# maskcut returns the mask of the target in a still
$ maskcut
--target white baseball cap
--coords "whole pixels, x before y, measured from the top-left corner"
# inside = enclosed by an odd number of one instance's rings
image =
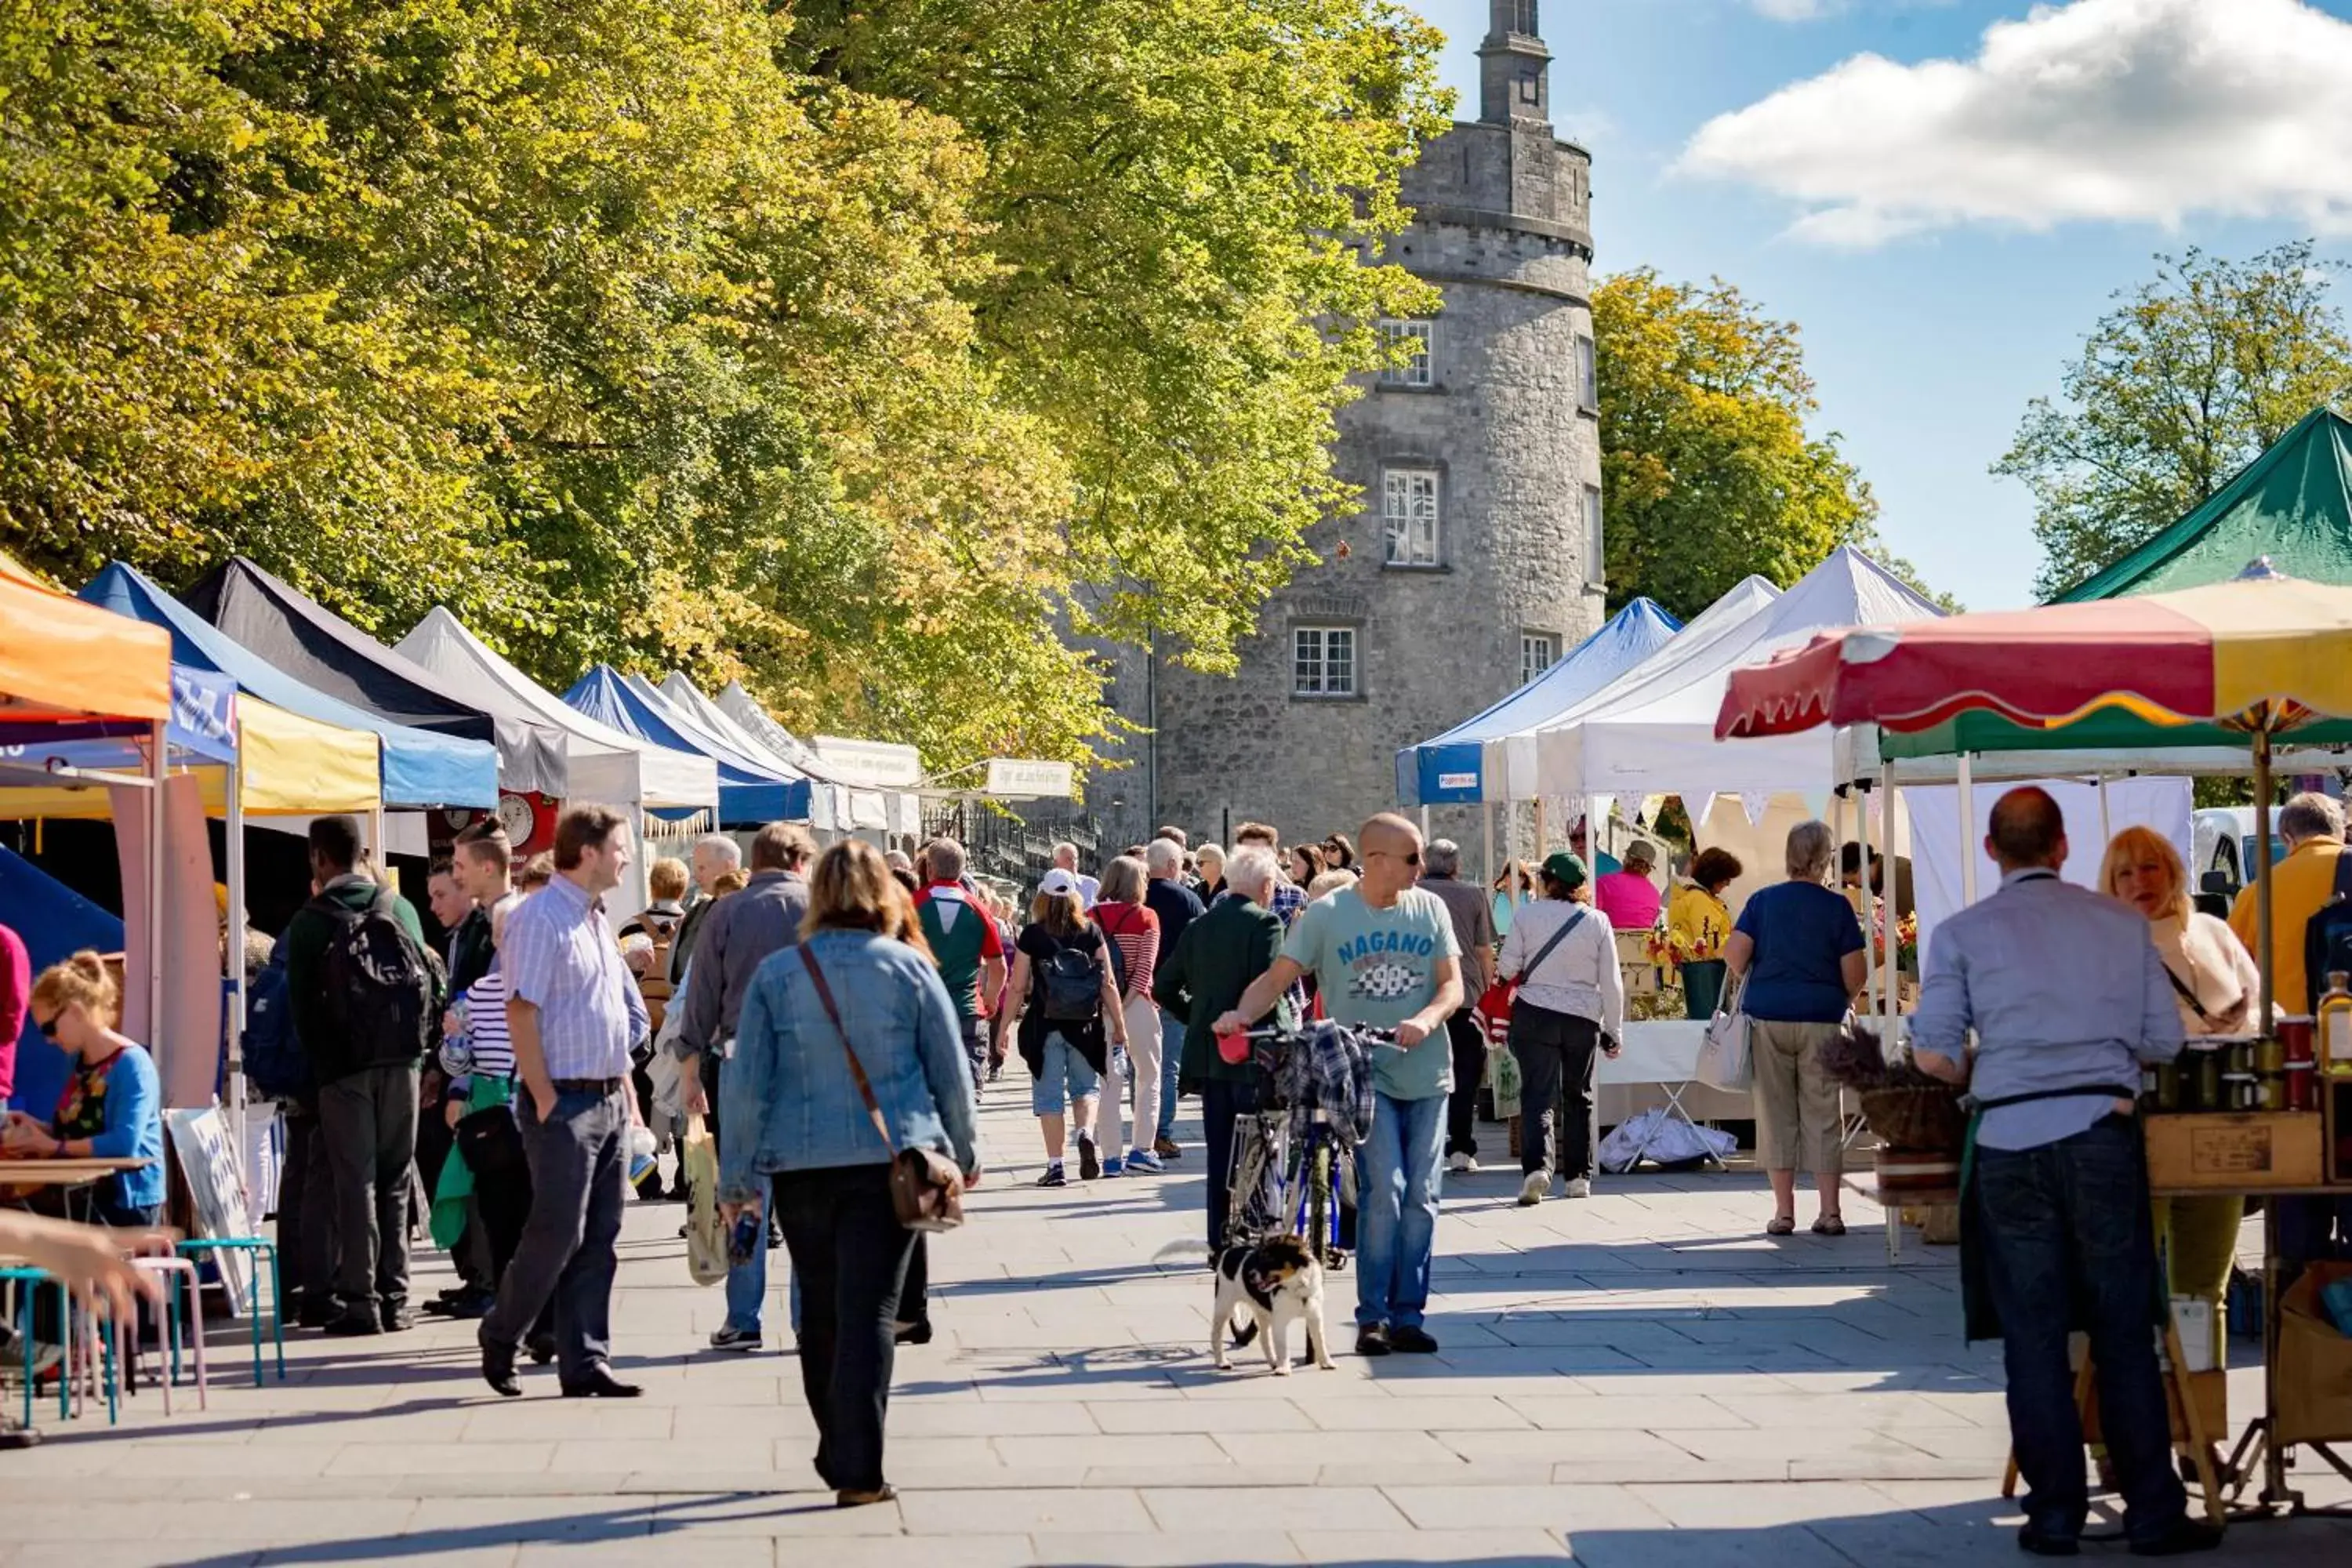
[[[1082,889],[1076,877],[1070,870],[1055,868],[1045,873],[1039,885],[1040,895],[1055,895],[1059,894],[1078,895]]]

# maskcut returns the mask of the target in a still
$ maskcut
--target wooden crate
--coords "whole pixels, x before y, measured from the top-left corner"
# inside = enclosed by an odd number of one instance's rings
[[[2228,1435],[2228,1390],[2226,1371],[2213,1370],[2186,1373],[2190,1397],[2195,1403],[2207,1443],[2225,1440]],[[2085,1442],[2093,1444],[2103,1442],[2099,1405],[2095,1389],[2082,1414]],[[2172,1442],[2184,1444],[2190,1438],[2177,1411],[2172,1412]]]
[[[2149,1115],[2144,1120],[2150,1184],[2159,1191],[2196,1189],[2242,1191],[2320,1185],[2325,1174],[2323,1116],[2309,1111]]]

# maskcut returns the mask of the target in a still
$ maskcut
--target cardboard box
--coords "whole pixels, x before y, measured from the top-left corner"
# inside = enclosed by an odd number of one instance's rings
[[[2324,1178],[2324,1118],[2306,1111],[2150,1115],[2144,1121],[2150,1184],[2158,1191],[2192,1189],[2244,1192],[2318,1185]]]
[[[2206,1442],[2226,1445],[2230,1438],[2228,1426],[2227,1373],[2216,1370],[2189,1373],[2190,1396],[2198,1411]],[[2096,1444],[2103,1441],[2095,1380],[2089,1406],[2083,1415],[2085,1443]],[[2171,1439],[2174,1444],[2187,1443],[2190,1436],[2175,1414]]]
[[[2328,1282],[2352,1277],[2352,1263],[2314,1263],[2281,1300],[2278,1330],[2278,1400],[2273,1439],[2276,1443],[2352,1441],[2352,1342],[2326,1319],[2317,1295]]]

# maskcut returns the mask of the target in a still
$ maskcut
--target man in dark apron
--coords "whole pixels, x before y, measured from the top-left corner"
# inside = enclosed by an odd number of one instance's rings
[[[2003,872],[2000,891],[1945,921],[1933,934],[1911,1040],[1922,1069],[1970,1088],[1974,1112],[1963,1176],[1963,1273],[1968,1339],[2003,1338],[2012,1443],[2029,1493],[2020,1547],[2037,1555],[2074,1555],[2088,1510],[2083,1426],[2074,1401],[2069,1332],[2086,1331],[2096,1369],[2103,1431],[2126,1507],[2126,1534],[2135,1555],[2173,1555],[2217,1546],[2220,1529],[2187,1518],[2185,1491],[2171,1464],[2169,1415],[2156,1354],[2156,1331],[2166,1310],[2158,1272],[2141,1138],[2133,1112],[2142,1063],[2170,1061],[2184,1043],[2173,995],[2144,917],[2128,906],[2059,879],[2068,847],[2059,806],[2043,790],[2022,787],[1996,804],[1985,848]]]

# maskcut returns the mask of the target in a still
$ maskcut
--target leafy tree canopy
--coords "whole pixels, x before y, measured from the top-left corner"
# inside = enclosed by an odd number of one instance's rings
[[[2352,395],[2352,341],[2330,293],[2335,270],[2309,241],[2297,241],[2239,262],[2191,249],[2180,258],[2158,256],[2156,278],[2126,294],[2094,327],[2063,376],[2061,400],[2037,396],[2029,405],[2011,450],[1991,471],[2026,482],[2036,500],[2035,533],[2045,553],[2036,588],[2053,597],[2118,559],[2205,500],[2313,408]]]
[[[1643,268],[1601,280],[1593,293],[1606,517],[1605,556],[1612,607],[1645,594],[1684,619],[1696,615],[1751,574],[1787,586],[1843,543],[1868,548],[1891,570],[1917,584],[1916,571],[1879,552],[1872,524],[1878,508],[1867,484],[1832,437],[1811,436],[1806,424],[1816,405],[1795,324],[1768,319],[1735,287],[1717,279],[1704,286],[1668,282]]]
[[[1351,247],[1396,226],[1396,169],[1437,120],[1433,34],[1376,0],[761,6],[751,0],[0,0],[0,539],[67,582],[118,557],[184,583],[227,552],[245,552],[387,638],[442,601],[551,685],[593,659],[749,680],[788,723],[911,739],[942,766],[994,752],[1083,759],[1109,729],[1097,668],[1055,632],[1163,626],[1213,667],[1298,556],[1303,528],[1348,500],[1323,452],[1350,374],[1381,358],[1369,319],[1420,306],[1422,288]],[[1077,608],[1075,589],[1118,584],[1099,612]]]

